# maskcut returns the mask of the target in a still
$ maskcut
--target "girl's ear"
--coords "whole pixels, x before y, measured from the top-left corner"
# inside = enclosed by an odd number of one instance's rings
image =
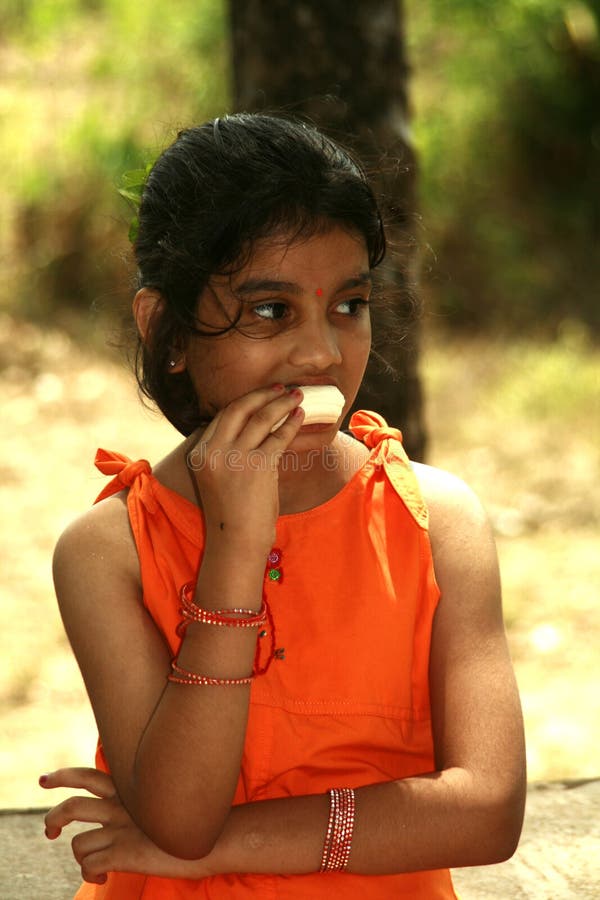
[[[161,294],[148,288],[142,288],[136,294],[133,301],[133,313],[137,328],[142,342],[147,343],[155,318],[161,315],[164,305]],[[173,354],[169,361],[169,372],[176,373],[185,371],[185,356],[179,351],[173,349]]]
[[[133,301],[132,309],[139,335],[144,343],[148,340],[153,318],[162,312],[163,302],[160,294],[147,288],[142,288],[136,294]]]

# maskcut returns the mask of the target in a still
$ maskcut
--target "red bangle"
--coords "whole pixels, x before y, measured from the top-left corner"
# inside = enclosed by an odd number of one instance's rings
[[[172,673],[168,676],[168,680],[177,684],[216,686],[243,685],[252,683],[253,676],[238,678],[216,678],[194,673],[182,668],[174,660],[171,665],[172,667]]]
[[[353,788],[330,789],[330,810],[328,824],[324,844],[320,872],[345,871],[348,865],[352,842],[355,817],[355,797]]]
[[[252,676],[266,674],[275,655],[276,639],[274,621],[265,596],[258,611],[237,608],[225,610],[207,610],[199,606],[191,600],[195,588],[193,582],[187,582],[180,590],[182,620],[176,628],[176,633],[182,638],[189,623],[193,621],[205,624],[239,627],[254,627],[269,626],[259,634],[259,638],[266,637],[270,631],[270,647],[265,660],[262,664],[261,641],[257,642]],[[196,676],[192,673],[182,672],[180,677],[171,674],[168,680],[189,684],[209,684],[214,682],[203,680],[209,676]],[[247,683],[234,680],[218,680],[214,683]]]
[[[212,625],[234,627],[259,627],[265,624],[267,617],[266,607],[264,601],[258,611],[244,608],[237,608],[213,610],[208,610],[200,606],[193,601],[194,584],[190,582],[183,585],[180,595],[181,603],[181,612],[184,620],[178,630],[182,632],[190,621]]]

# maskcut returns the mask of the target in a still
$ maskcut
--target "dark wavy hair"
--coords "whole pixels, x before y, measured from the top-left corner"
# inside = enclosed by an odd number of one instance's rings
[[[147,287],[158,291],[164,300],[160,313],[154,316],[145,342],[138,338],[136,353],[136,375],[141,392],[154,401],[167,418],[183,435],[188,435],[202,422],[196,393],[187,372],[169,373],[169,360],[175,352],[183,350],[191,335],[218,336],[236,327],[239,317],[222,331],[202,332],[196,317],[198,301],[211,276],[245,264],[256,241],[273,234],[289,236],[289,241],[309,237],[339,225],[364,237],[371,268],[375,268],[385,256],[386,243],[381,213],[362,167],[345,149],[305,122],[267,114],[238,114],[215,119],[179,133],[173,144],[164,151],[153,166],[143,190],[139,212],[139,227],[134,246],[137,269],[137,288]]]

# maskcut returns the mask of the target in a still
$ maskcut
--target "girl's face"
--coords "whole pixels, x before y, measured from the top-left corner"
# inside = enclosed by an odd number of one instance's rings
[[[287,244],[285,239],[268,238],[258,243],[248,264],[231,275],[213,277],[200,298],[198,316],[203,330],[225,328],[235,317],[242,302],[242,314],[236,328],[219,337],[192,337],[186,351],[186,365],[199,398],[203,417],[210,418],[234,399],[255,389],[279,382],[288,385],[334,383],[346,398],[343,413],[337,424],[326,426],[305,426],[294,441],[319,436],[331,441],[355,398],[367,364],[371,341],[371,328],[368,302],[372,286],[366,245],[362,237],[335,226],[330,231]]]

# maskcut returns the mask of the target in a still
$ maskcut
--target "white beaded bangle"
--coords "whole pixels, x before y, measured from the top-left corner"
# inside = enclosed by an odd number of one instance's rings
[[[351,849],[355,817],[355,799],[354,790],[349,788],[330,789],[330,810],[320,869],[321,872],[345,871],[348,865]]]

